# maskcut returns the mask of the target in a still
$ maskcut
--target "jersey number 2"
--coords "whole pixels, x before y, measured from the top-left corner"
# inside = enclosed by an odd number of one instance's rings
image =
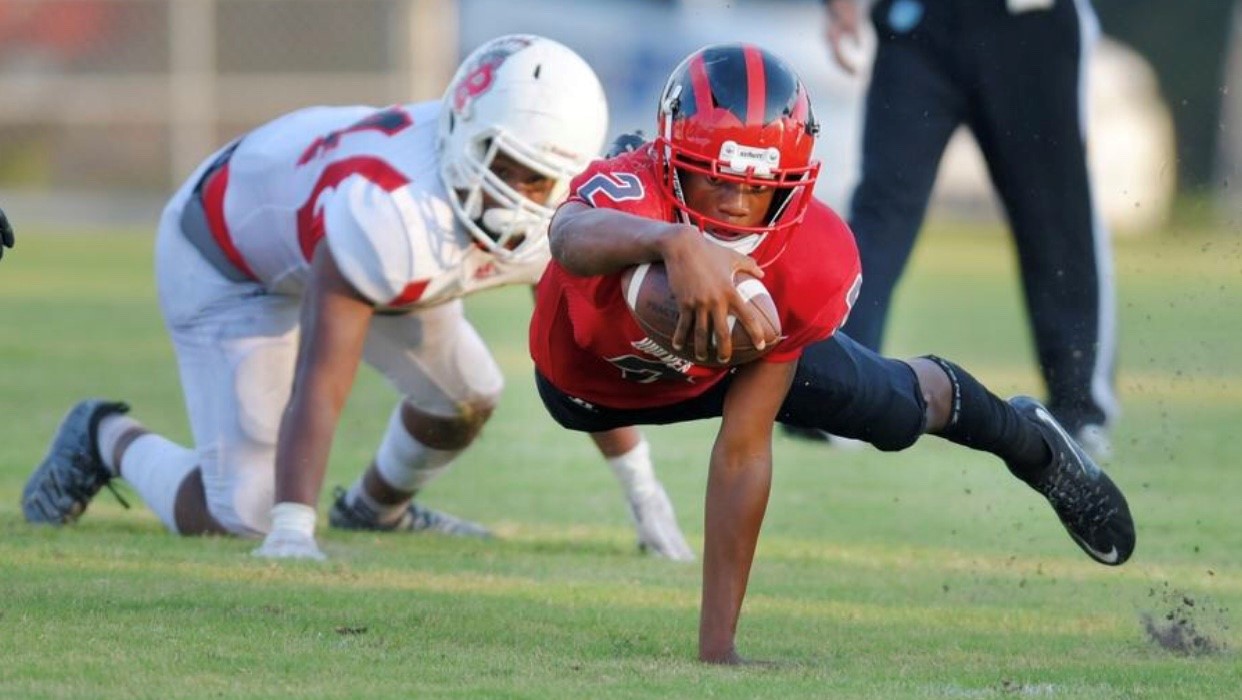
[[[641,200],[646,194],[642,183],[638,176],[628,172],[606,173],[601,172],[594,175],[578,188],[578,195],[594,206],[598,205],[595,199],[596,194],[602,193],[614,202],[634,200]]]

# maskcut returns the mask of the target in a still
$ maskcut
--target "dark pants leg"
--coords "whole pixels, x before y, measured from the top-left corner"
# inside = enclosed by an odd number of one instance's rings
[[[945,18],[931,14],[945,11],[944,4],[933,4],[918,30],[897,36],[884,25],[888,4],[879,4],[874,14],[877,31],[881,37],[866,100],[862,149],[861,178],[853,194],[848,220],[857,240],[863,272],[862,291],[843,330],[862,345],[879,351],[894,288],[907,262],[922,222],[943,151],[952,133],[964,119],[964,102],[936,34]]]
[[[970,123],[986,159],[994,183],[1009,216],[1022,273],[1023,286],[1039,363],[1048,387],[1050,410],[1072,431],[1086,423],[1103,424],[1115,410],[1112,383],[1114,324],[1110,253],[1106,234],[1094,209],[1087,169],[1082,118],[1085,70],[1081,31],[1094,17],[1080,18],[1074,0],[1060,0],[1052,10],[1008,16],[1001,3],[968,14],[964,32],[981,38],[961,50],[976,53],[964,59],[976,67],[978,88]]]
[[[924,431],[926,422],[926,408],[917,378],[910,366],[903,362],[883,357],[849,338],[845,333],[839,332],[830,338],[807,347],[799,363],[792,385],[777,417],[777,421],[792,426],[822,430],[834,435],[865,441],[884,451],[901,450],[913,444]]]

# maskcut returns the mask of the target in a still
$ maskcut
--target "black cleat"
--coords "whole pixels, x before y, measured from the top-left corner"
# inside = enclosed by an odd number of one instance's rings
[[[412,500],[399,519],[390,523],[380,523],[374,513],[360,504],[351,505],[346,502],[346,491],[339,487],[334,491],[335,501],[329,513],[329,523],[332,528],[347,530],[421,532],[433,532],[453,536],[486,539],[491,537],[492,533],[482,525],[438,511],[423,507]]]
[[[112,488],[110,482],[113,476],[100,457],[96,437],[99,422],[108,415],[128,412],[129,406],[123,403],[93,399],[80,402],[72,408],[62,421],[46,455],[26,484],[22,498],[22,508],[25,519],[30,523],[60,525],[72,523],[80,517],[94,496],[105,486]],[[117,494],[118,499],[128,507],[124,500]]]
[[[1075,543],[1094,560],[1105,565],[1117,566],[1129,559],[1135,547],[1135,528],[1125,497],[1111,480],[1069,435],[1044,406],[1035,399],[1027,396],[1015,396],[1008,401],[1023,416],[1035,422],[1053,454],[1052,464],[1040,474],[1026,482],[1033,488],[1046,497]]]

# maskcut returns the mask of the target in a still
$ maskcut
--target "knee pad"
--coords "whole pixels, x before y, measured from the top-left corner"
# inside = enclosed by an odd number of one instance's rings
[[[440,449],[462,449],[471,444],[490,417],[497,404],[493,399],[476,399],[456,404],[456,413],[452,415],[438,415],[426,412],[405,402],[394,412],[394,416],[399,416],[398,426],[390,426],[390,432],[399,429],[426,445]]]

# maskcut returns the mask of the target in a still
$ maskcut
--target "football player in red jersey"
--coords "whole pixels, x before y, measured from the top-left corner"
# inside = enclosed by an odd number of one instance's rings
[[[764,49],[743,43],[707,46],[686,58],[670,75],[660,100],[656,138],[625,155],[595,163],[572,182],[570,195],[551,221],[552,260],[539,283],[529,339],[541,397],[552,416],[566,428],[593,433],[630,425],[670,423],[717,416],[723,419],[709,459],[699,645],[701,661],[738,664],[735,631],[771,483],[773,426],[777,421],[867,441],[883,450],[904,450],[924,432],[998,455],[1015,475],[1047,498],[1075,542],[1096,561],[1116,566],[1134,551],[1134,528],[1124,496],[1038,403],[1026,396],[1001,401],[956,364],[931,355],[902,361],[879,357],[838,332],[859,286],[859,260],[850,231],[837,215],[810,196],[819,165],[810,155],[818,128],[804,86],[789,66]],[[624,269],[645,262],[663,262],[682,313],[672,343],[704,361],[713,333],[721,360],[731,353],[727,317],[734,314],[756,343],[777,343],[762,359],[741,366],[717,368],[689,362],[653,345],[628,313],[619,284]],[[760,277],[778,306],[782,337],[765,337],[756,311],[746,306],[732,282],[739,270]]]

